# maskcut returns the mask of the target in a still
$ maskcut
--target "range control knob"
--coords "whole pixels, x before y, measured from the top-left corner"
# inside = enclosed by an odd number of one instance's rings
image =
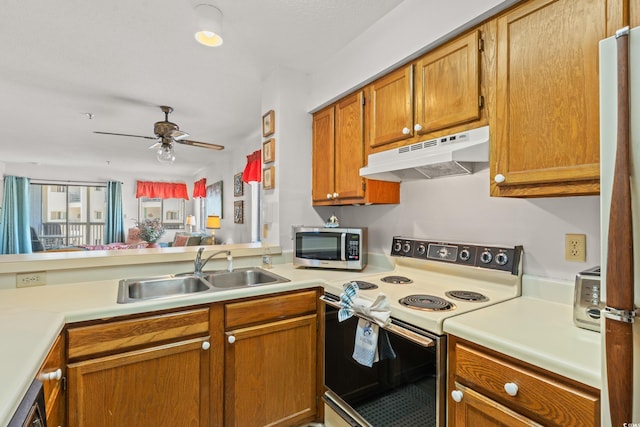
[[[402,248],[402,244],[401,241],[398,240],[394,242],[393,247],[393,251],[396,252],[400,252]]]
[[[405,242],[402,249],[404,253],[408,253],[412,251],[411,250],[412,247],[410,242]]]
[[[480,261],[485,264],[487,264],[491,262],[493,258],[493,255],[488,251],[483,251],[480,256]]]
[[[421,243],[421,244],[418,245],[417,250],[417,254],[421,256],[425,254],[426,253],[426,249],[425,245]]]
[[[459,256],[460,260],[464,261],[468,261],[470,258],[470,251],[467,249],[462,249],[459,254]]]
[[[498,265],[503,266],[507,264],[509,260],[507,253],[501,252],[495,256],[495,261]]]

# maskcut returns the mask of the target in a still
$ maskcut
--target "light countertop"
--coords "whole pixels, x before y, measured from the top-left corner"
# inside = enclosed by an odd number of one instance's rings
[[[292,280],[286,283],[205,293],[126,304],[116,304],[118,280],[108,280],[28,288],[0,290],[0,338],[3,344],[0,354],[0,379],[3,385],[0,389],[0,426],[8,423],[58,335],[66,323],[76,322],[209,303],[325,285],[330,282],[354,280],[361,276],[393,270],[393,265],[386,256],[380,256],[378,262],[372,262],[361,272],[297,269],[290,264],[274,264],[272,272]],[[445,320],[445,331],[595,387],[600,387],[600,334],[573,327],[570,305],[543,299],[537,295],[525,295],[520,298]]]
[[[523,285],[523,296],[473,312],[447,319],[444,324],[445,332],[476,343],[499,352],[599,389],[602,387],[601,378],[600,333],[575,327],[573,320],[572,297],[567,295],[573,293],[573,283],[560,282],[524,276]],[[555,296],[550,294],[555,286]]]

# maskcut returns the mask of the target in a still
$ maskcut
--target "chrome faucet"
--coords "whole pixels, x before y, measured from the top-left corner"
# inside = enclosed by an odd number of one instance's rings
[[[228,271],[231,272],[233,271],[233,268],[231,252],[228,250],[224,250],[216,251],[203,261],[202,260],[202,254],[206,248],[199,248],[196,257],[194,261],[194,274],[198,275],[201,274],[204,267],[210,259],[217,255],[224,253],[227,255],[228,267]]]

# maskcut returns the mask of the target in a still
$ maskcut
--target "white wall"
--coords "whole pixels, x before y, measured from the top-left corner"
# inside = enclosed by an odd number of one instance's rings
[[[265,242],[279,244],[286,248],[291,249],[291,226],[295,224],[316,223],[320,220],[311,205],[311,133],[311,115],[306,112],[309,85],[307,76],[299,72],[284,68],[280,68],[273,71],[263,83],[262,110],[264,114],[272,108],[275,112],[275,134],[268,138],[275,137],[276,159],[274,163],[263,165],[264,168],[275,165],[276,171],[275,189],[263,191],[263,200],[262,219],[269,229]]]
[[[473,175],[430,180],[407,182],[401,184],[401,201],[400,205],[354,206],[341,208],[339,215],[342,225],[369,226],[369,250],[389,253],[392,237],[397,235],[445,241],[503,245],[522,245],[524,249],[524,273],[569,280],[573,280],[577,272],[600,263],[599,196],[525,199],[489,197],[489,175],[486,169]],[[587,234],[587,263],[564,261],[564,242],[566,233]]]

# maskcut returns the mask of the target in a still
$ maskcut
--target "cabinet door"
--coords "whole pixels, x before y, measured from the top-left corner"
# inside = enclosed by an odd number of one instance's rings
[[[296,318],[249,327],[227,332],[228,340],[225,351],[225,426],[247,427],[297,425],[314,419],[317,413],[316,390],[316,345],[317,315],[313,314]]]
[[[461,401],[457,402],[450,398],[449,401],[449,425],[452,427],[501,427],[508,426],[512,427],[539,426],[541,425],[493,401],[487,397],[455,382],[455,390],[462,393]]]
[[[492,178],[491,194],[505,196],[533,196],[599,194],[599,108],[598,43],[622,22],[620,7],[621,0],[533,0],[498,18],[497,55],[496,131],[492,136],[491,174]]]
[[[370,85],[367,106],[369,120],[368,126],[368,139],[370,147],[377,147],[392,142],[413,137],[413,65],[408,65],[383,77]]]
[[[312,198],[313,202],[326,201],[331,199],[327,196],[333,195],[334,189],[334,148],[335,144],[334,131],[334,107],[332,106],[313,115],[313,122],[312,183]]]
[[[206,337],[74,363],[68,366],[69,386],[68,418],[70,426],[150,426],[170,425],[209,426],[208,402],[209,380],[209,351],[202,349],[203,341],[209,341]]]
[[[38,375],[38,379],[42,381],[44,390],[47,425],[53,427],[62,426],[66,425],[65,418],[66,409],[64,383],[66,375],[65,342],[64,335],[60,335],[56,340],[52,348],[48,354]]]
[[[338,199],[355,198],[364,198],[364,178],[360,177],[359,170],[364,164],[364,148],[363,92],[359,91],[336,103],[335,120],[335,191]]]
[[[416,122],[421,128],[418,133],[425,133],[480,119],[480,107],[479,36],[478,31],[474,31],[469,34],[427,54],[418,61],[416,67]]]

